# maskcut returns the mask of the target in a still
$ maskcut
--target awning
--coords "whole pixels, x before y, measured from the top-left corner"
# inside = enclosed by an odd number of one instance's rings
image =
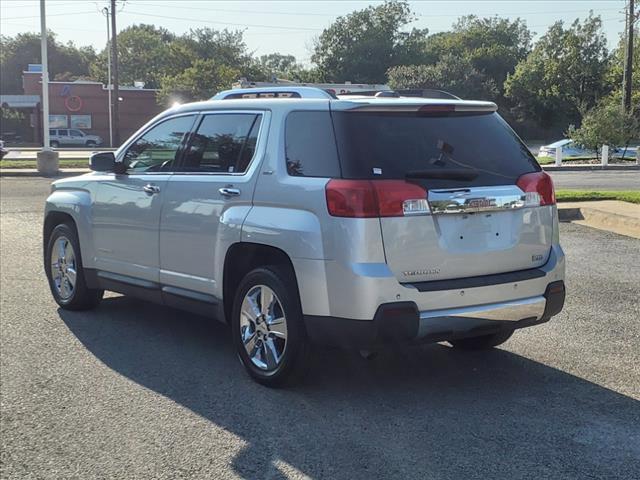
[[[13,108],[17,109],[24,108],[35,108],[39,104],[41,100],[39,95],[0,95],[0,107],[5,108]]]

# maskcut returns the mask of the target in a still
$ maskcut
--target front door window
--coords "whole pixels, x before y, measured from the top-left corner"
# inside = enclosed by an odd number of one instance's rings
[[[169,119],[155,126],[140,137],[130,146],[125,154],[124,160],[127,166],[128,173],[138,173],[160,171],[171,171],[179,159],[179,151],[184,138],[193,125],[195,115],[188,115]]]

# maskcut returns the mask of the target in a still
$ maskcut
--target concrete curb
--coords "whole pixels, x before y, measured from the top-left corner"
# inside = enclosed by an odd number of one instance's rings
[[[622,212],[617,212],[600,208],[596,205],[589,205],[598,202],[590,202],[586,201],[577,206],[573,203],[569,206],[562,206],[562,203],[558,204],[558,214],[560,222],[572,222],[615,233],[640,239],[640,217],[628,215]]]
[[[559,171],[629,171],[640,170],[640,165],[636,164],[632,165],[607,165],[606,167],[598,164],[580,164],[571,166],[565,165],[558,167],[554,165],[542,165],[543,170],[550,172]]]
[[[63,169],[52,175],[46,175],[42,174],[35,169],[0,169],[0,177],[31,177],[54,178],[59,178],[79,175],[90,172],[90,169]]]

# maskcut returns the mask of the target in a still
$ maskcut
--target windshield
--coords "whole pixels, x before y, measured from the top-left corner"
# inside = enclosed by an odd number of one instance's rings
[[[429,188],[514,184],[521,174],[541,170],[535,159],[511,129],[497,113],[433,115],[426,116],[410,112],[332,112],[343,176],[352,179],[402,179],[408,176],[422,178],[419,182]],[[473,175],[459,175],[462,171]]]

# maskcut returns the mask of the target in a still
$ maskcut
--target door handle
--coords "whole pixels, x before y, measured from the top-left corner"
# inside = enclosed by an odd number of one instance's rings
[[[236,196],[240,195],[241,191],[237,188],[223,187],[218,190],[221,195],[229,197],[230,196]]]
[[[160,188],[156,185],[150,184],[148,184],[143,187],[143,191],[148,194],[151,195],[156,194],[160,192]]]

